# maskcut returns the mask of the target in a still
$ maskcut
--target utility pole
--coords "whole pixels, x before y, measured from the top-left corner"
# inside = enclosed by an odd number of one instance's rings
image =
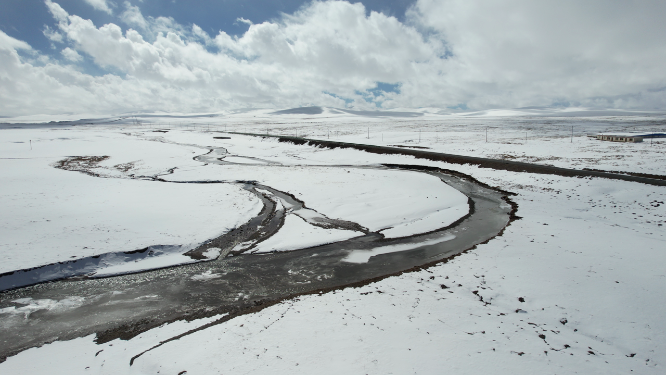
[[[368,132],[367,139],[369,139],[369,126],[368,128]]]
[[[32,151],[31,139],[30,142],[30,147]]]
[[[421,139],[421,129],[419,129],[419,142],[417,143],[420,143]]]
[[[571,130],[571,144],[573,141],[573,131],[574,127],[572,125]]]
[[[488,138],[488,127],[486,127],[486,137],[485,141],[487,144]]]

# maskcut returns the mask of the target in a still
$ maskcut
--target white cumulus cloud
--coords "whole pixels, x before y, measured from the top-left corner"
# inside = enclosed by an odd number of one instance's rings
[[[296,12],[266,23],[248,24],[248,31],[236,37],[222,32],[212,36],[197,25],[182,25],[170,17],[143,17],[140,8],[125,1],[119,24],[96,25],[91,21],[70,13],[50,0],[44,0],[55,21],[55,29],[46,28],[44,33],[70,46],[61,53],[72,62],[85,52],[95,64],[112,73],[101,76],[88,75],[52,61],[34,65],[17,51],[31,47],[0,32],[0,72],[7,81],[0,88],[0,115],[13,115],[26,113],[97,112],[103,113],[145,110],[189,112],[212,111],[241,107],[350,106],[363,109],[406,107],[441,107],[466,106],[471,109],[506,107],[567,105],[630,108],[666,108],[666,71],[661,67],[666,58],[666,25],[659,16],[666,13],[666,3],[648,0],[633,4],[592,0],[583,2],[508,0],[497,4],[476,0],[418,0],[408,12],[405,23],[381,13],[367,12],[363,5],[339,1],[313,1]],[[381,82],[400,88],[394,92],[370,92]]]
[[[138,28],[144,30],[148,28],[148,23],[142,14],[138,6],[134,6],[126,0],[124,4],[126,10],[121,14],[120,18],[123,22],[131,27]]]
[[[68,47],[61,51],[61,54],[68,60],[72,62],[77,62],[82,61],[83,57],[76,51]]]
[[[11,37],[4,33],[5,32],[0,31],[0,50],[8,51],[14,54],[18,50],[30,50],[32,49],[30,45],[24,42]]]
[[[112,14],[112,9],[110,8],[115,6],[115,4],[114,3],[108,0],[83,0],[97,10],[105,12],[109,14]]]
[[[55,31],[52,29],[47,25],[46,24],[43,30],[43,33],[47,38],[53,42],[56,42],[61,43],[63,40],[63,36],[59,32]]]

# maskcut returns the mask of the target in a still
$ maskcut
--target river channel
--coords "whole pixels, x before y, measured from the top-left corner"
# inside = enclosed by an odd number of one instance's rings
[[[0,361],[25,349],[57,340],[65,340],[97,333],[98,343],[118,338],[128,339],[146,330],[174,320],[207,317],[225,313],[241,314],[299,294],[310,293],[359,284],[444,260],[497,236],[514,217],[515,207],[508,198],[508,193],[484,185],[465,175],[434,168],[411,165],[375,165],[357,167],[389,170],[394,169],[410,170],[432,175],[466,195],[470,206],[470,213],[446,228],[407,237],[386,239],[381,233],[371,232],[355,223],[329,218],[307,208],[307,202],[301,202],[288,193],[251,181],[233,182],[259,197],[265,206],[260,214],[242,226],[187,253],[194,259],[204,259],[211,249],[219,249],[220,254],[216,259],[143,272],[102,278],[88,277],[72,263],[68,266],[72,271],[68,278],[30,285],[38,269],[0,276],[0,305],[0,309],[21,306],[16,301],[44,301],[45,306],[25,314],[0,314]],[[281,229],[287,208],[293,211],[307,210],[308,223],[322,227],[359,231],[358,237],[330,244],[294,251],[259,254],[253,254],[238,246],[243,243],[256,243],[269,237]],[[202,162],[225,164],[225,149],[217,149],[197,158]],[[344,261],[351,253],[370,254],[366,262],[356,263]],[[405,250],[385,253],[381,250],[391,247]],[[156,183],[173,183],[156,178]],[[195,181],[177,183],[201,183]]]

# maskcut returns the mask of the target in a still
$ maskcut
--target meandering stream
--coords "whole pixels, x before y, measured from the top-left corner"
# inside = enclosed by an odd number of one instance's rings
[[[359,166],[354,168],[405,169],[431,174],[469,197],[470,213],[453,224],[435,231],[402,238],[386,239],[381,233],[369,231],[357,223],[327,217],[313,210],[290,194],[253,181],[211,182],[186,181],[177,183],[235,183],[256,195],[265,204],[260,214],[243,225],[188,252],[194,260],[206,260],[215,249],[216,259],[138,273],[99,278],[87,276],[92,257],[58,265],[51,265],[0,276],[0,307],[0,359],[38,345],[56,340],[65,340],[97,333],[99,341],[131,337],[150,328],[178,319],[191,319],[225,313],[238,313],[295,295],[365,282],[448,258],[498,235],[513,217],[515,209],[505,193],[484,185],[466,176],[436,169],[416,166],[385,165],[381,166]],[[252,246],[277,233],[284,223],[286,207],[297,215],[299,210],[309,224],[322,227],[356,231],[358,236],[344,241],[288,252],[251,254]],[[232,163],[224,158],[227,150],[215,149],[196,159],[205,163]],[[46,267],[59,267],[62,280],[45,282]],[[150,255],[151,247],[140,251],[121,253],[130,261]],[[352,253],[367,257],[367,262],[345,262]],[[248,157],[248,161],[270,166],[270,162]],[[155,183],[174,183],[155,177]]]

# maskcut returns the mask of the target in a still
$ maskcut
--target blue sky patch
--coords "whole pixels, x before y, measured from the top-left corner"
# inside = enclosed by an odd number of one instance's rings
[[[365,90],[371,93],[375,96],[381,95],[385,93],[394,93],[399,94],[400,92],[401,83],[394,83],[376,82],[376,88]]]

